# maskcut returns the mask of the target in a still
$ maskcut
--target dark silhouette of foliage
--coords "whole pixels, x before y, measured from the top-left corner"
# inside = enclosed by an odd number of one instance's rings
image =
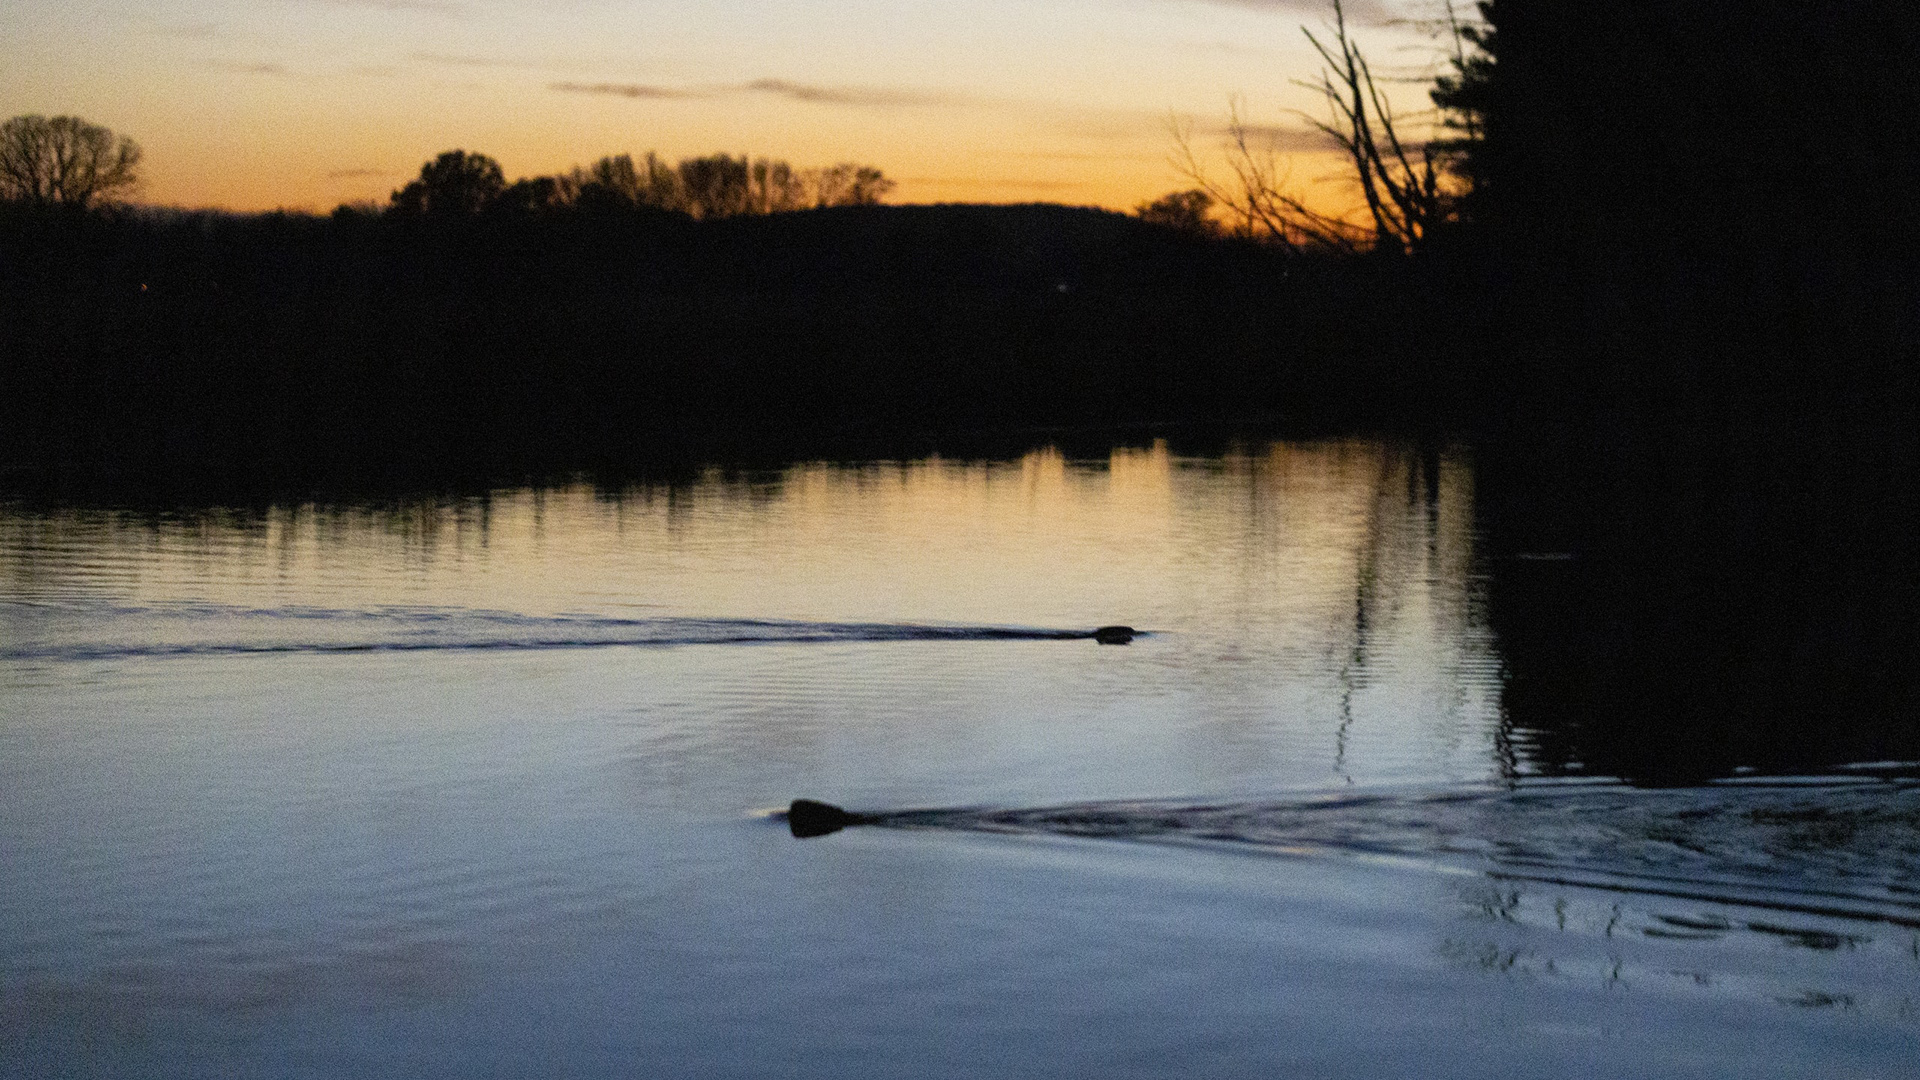
[[[1911,358],[1920,352],[1920,326],[1913,317],[1920,281],[1920,137],[1908,120],[1920,107],[1920,8],[1893,0],[1870,0],[1822,9],[1817,19],[1785,0],[1725,6],[1702,0],[1641,0],[1610,6],[1563,0],[1492,0],[1481,7],[1483,64],[1471,66],[1437,89],[1476,118],[1480,136],[1467,153],[1475,233],[1512,339],[1531,343],[1516,381],[1540,397],[1582,406],[1707,415],[1738,423],[1765,415],[1886,423],[1920,405]]]
[[[875,168],[849,163],[842,163],[819,171],[810,178],[814,193],[813,206],[820,207],[878,205],[896,185]]]
[[[138,168],[142,155],[140,147],[130,139],[73,116],[22,115],[0,123],[0,200],[43,206],[85,208],[103,200],[130,193],[139,185]]]
[[[423,229],[420,218],[348,207],[330,216],[130,213],[76,217],[0,212],[0,327],[0,465],[199,473],[223,469],[377,472],[409,462],[559,469],[820,437],[1154,419],[1324,404],[1337,411],[1364,402],[1396,356],[1317,313],[1346,270],[1281,262],[1272,250],[1187,236],[1109,212],[1059,207],[840,207],[700,220],[646,206],[607,215],[503,196],[489,210]]]
[[[782,161],[719,154],[685,159],[671,167],[650,151],[639,161],[629,154],[610,155],[561,175],[525,178],[506,185],[499,165],[487,156],[456,150],[445,153],[423,166],[421,177],[392,194],[391,212],[404,217],[459,217],[494,211],[524,217],[576,211],[592,215],[671,212],[703,220],[841,206],[878,205],[895,185],[877,168],[849,163],[801,171]]]
[[[750,212],[763,214],[784,212],[810,208],[805,174],[795,170],[787,162],[758,159],[750,166],[748,179]]]
[[[652,153],[648,153],[638,164],[627,154],[604,157],[585,169],[576,167],[572,172],[556,180],[557,189],[570,196],[575,206],[591,212],[608,212],[645,207],[676,210],[682,209],[678,176]]]
[[[1461,220],[1471,220],[1474,206],[1483,199],[1488,180],[1479,167],[1482,159],[1482,142],[1493,91],[1499,46],[1493,13],[1493,0],[1484,0],[1476,6],[1478,21],[1463,21],[1451,0],[1446,0],[1443,10],[1453,47],[1449,60],[1450,70],[1437,75],[1430,95],[1450,136],[1434,142],[1444,153],[1446,164],[1463,186],[1454,208]]]
[[[566,188],[556,178],[543,176],[520,179],[509,185],[493,198],[487,208],[496,212],[525,216],[539,216],[565,209],[568,204]]]
[[[1201,188],[1171,193],[1136,207],[1135,216],[1144,221],[1197,235],[1212,235],[1218,232],[1218,223],[1209,217],[1209,211],[1214,203],[1213,197]]]
[[[478,214],[489,207],[507,187],[499,163],[483,154],[471,154],[457,149],[445,152],[423,165],[418,178],[392,194],[392,210],[399,215],[447,217]]]
[[[1920,681],[1909,659],[1920,644],[1920,438],[1913,423],[1920,395],[1920,143],[1910,119],[1920,107],[1920,6],[1889,0],[1819,6],[1768,0],[1733,5],[1702,0],[1491,0],[1480,7],[1479,55],[1436,87],[1439,102],[1473,118],[1478,135],[1465,147],[1473,268],[1499,376],[1488,380],[1493,451],[1483,456],[1483,509],[1490,536],[1507,551],[1569,555],[1497,575],[1492,607],[1511,670],[1507,700],[1517,731],[1550,764],[1659,782],[1913,757],[1920,740]]]
[[[677,170],[685,210],[697,219],[726,218],[746,212],[750,205],[750,164],[746,157],[735,159],[723,153],[687,159],[679,163]]]

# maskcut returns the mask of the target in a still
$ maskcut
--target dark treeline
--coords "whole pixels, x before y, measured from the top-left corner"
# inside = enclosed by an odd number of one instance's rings
[[[16,208],[0,222],[8,241],[0,294],[9,357],[0,394],[0,456],[43,472],[260,472],[329,478],[457,461],[464,467],[579,468],[676,455],[729,455],[783,444],[811,454],[836,439],[979,429],[1261,415],[1278,404],[1311,402],[1331,415],[1366,403],[1396,360],[1365,343],[1384,336],[1340,306],[1369,288],[1389,299],[1397,268],[1290,261],[1259,245],[1216,243],[1112,213],[1052,206],[857,206],[703,219],[651,206],[586,204],[561,211],[238,216],[141,212],[70,214]]]
[[[1513,352],[1532,382],[1587,405],[1688,412],[1736,410],[1740,417],[1827,415],[1853,422],[1888,417],[1912,404],[1920,205],[1920,139],[1906,119],[1920,103],[1920,11],[1898,0],[1822,5],[1779,0],[1727,6],[1702,0],[1631,0],[1601,6],[1568,0],[1494,0],[1486,6],[1490,63],[1473,91],[1485,131],[1472,152],[1472,224],[1498,268],[1489,299],[1516,304],[1506,322],[1532,341]]]
[[[1472,148],[1468,233],[1479,256],[1493,348],[1512,392],[1499,397],[1482,474],[1483,518],[1499,564],[1492,606],[1512,670],[1507,707],[1549,760],[1654,780],[1723,775],[1740,764],[1772,772],[1867,760],[1920,760],[1920,476],[1915,363],[1920,357],[1920,150],[1910,121],[1920,101],[1920,7],[1892,0],[1829,5],[1776,1],[1732,5],[1696,0],[1492,0],[1486,58],[1461,89],[1479,113],[1484,139]]]
[[[390,206],[383,209],[371,204],[343,206],[337,213],[440,217],[474,215],[550,217],[583,211],[600,214],[651,210],[678,213],[702,220],[844,206],[877,205],[895,185],[876,167],[845,163],[825,168],[797,169],[783,161],[717,154],[684,159],[670,167],[651,151],[638,161],[628,154],[609,156],[562,174],[522,178],[509,185],[499,164],[487,156],[454,149],[424,164],[419,177],[393,193]]]

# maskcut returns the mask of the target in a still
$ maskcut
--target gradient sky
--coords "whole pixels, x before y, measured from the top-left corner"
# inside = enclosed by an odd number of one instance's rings
[[[509,178],[561,171],[610,153],[657,151],[670,160],[717,151],[783,158],[801,167],[853,160],[877,165],[900,183],[891,202],[1046,201],[1124,208],[1187,184],[1170,163],[1169,115],[1192,117],[1198,147],[1212,148],[1234,95],[1255,123],[1299,127],[1287,109],[1316,107],[1314,95],[1289,84],[1319,67],[1298,27],[1322,23],[1323,0],[508,0],[11,0],[0,8],[0,116],[76,114],[135,138],[146,148],[144,202],[195,207],[328,209],[344,200],[383,199],[439,150],[460,147],[499,158]],[[1369,29],[1364,39],[1377,67],[1432,70],[1432,42],[1406,29]],[[1350,4],[1350,17],[1376,27],[1392,13],[1429,11],[1423,0],[1374,0]],[[1302,181],[1333,171],[1331,160],[1302,157],[1293,172]],[[1405,107],[1425,104],[1421,86],[1405,86]],[[1321,184],[1325,199],[1345,201],[1336,184]]]

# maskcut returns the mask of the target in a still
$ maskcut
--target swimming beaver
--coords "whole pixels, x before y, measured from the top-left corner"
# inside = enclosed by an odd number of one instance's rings
[[[1093,637],[1099,644],[1116,645],[1129,644],[1138,632],[1130,626],[1114,625],[1099,627],[1093,633]]]
[[[791,834],[797,838],[811,838],[836,832],[850,825],[866,823],[871,819],[867,816],[849,812],[827,803],[801,798],[792,801],[786,815]]]

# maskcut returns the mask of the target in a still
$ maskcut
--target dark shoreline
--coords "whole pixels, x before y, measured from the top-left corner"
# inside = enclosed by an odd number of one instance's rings
[[[1408,300],[1443,275],[1403,261],[1304,258],[1252,244],[1196,238],[1112,213],[1055,206],[853,207],[703,223],[652,212],[540,222],[491,219],[432,221],[130,215],[1,220],[13,258],[0,271],[0,313],[9,329],[0,463],[45,475],[212,476],[231,472],[326,479],[468,470],[525,474],[826,454],[885,444],[927,453],[977,433],[1282,419],[1320,429],[1447,425],[1469,390],[1441,356],[1466,348],[1464,328],[1444,342]]]

